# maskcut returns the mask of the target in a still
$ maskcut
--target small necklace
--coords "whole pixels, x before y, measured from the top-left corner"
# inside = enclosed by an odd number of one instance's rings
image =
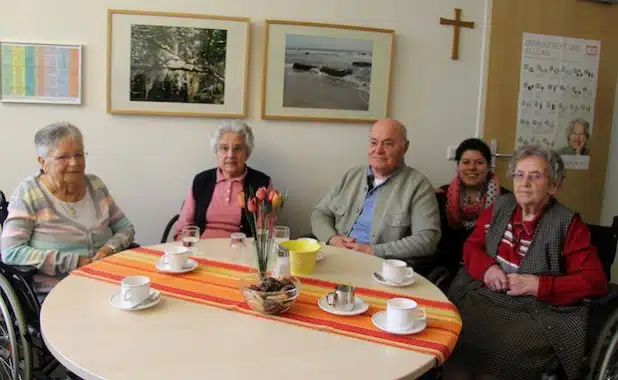
[[[68,208],[70,216],[74,218],[76,217],[76,211],[74,207],[70,204],[66,202],[63,202],[64,205]]]

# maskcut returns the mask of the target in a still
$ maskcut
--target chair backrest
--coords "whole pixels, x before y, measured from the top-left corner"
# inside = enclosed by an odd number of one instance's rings
[[[167,224],[162,235],[160,243],[162,244],[167,242],[168,240],[169,235],[174,225],[179,218],[179,214],[175,214],[170,220]]]
[[[1,227],[8,216],[8,202],[4,193],[0,190],[0,227]]]
[[[614,216],[612,226],[605,226],[588,224],[591,234],[591,241],[593,245],[595,245],[598,251],[598,255],[603,266],[608,282],[611,278],[611,269],[616,255],[618,240],[618,216]]]

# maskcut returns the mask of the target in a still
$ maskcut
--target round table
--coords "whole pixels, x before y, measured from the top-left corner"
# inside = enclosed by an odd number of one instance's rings
[[[414,379],[425,373],[436,364],[436,359],[430,355],[301,327],[165,296],[156,307],[136,312],[118,310],[110,305],[109,298],[119,286],[76,275],[69,275],[56,285],[43,303],[41,314],[41,328],[46,345],[54,356],[70,371],[85,379],[288,379]],[[326,258],[318,264],[312,278],[389,291],[393,290],[374,281],[371,274],[380,268],[383,259],[327,245],[324,249]],[[229,248],[229,239],[200,240],[195,256],[221,261],[253,266],[250,248],[240,252]],[[419,276],[414,286],[396,289],[402,293],[439,301],[446,301],[445,295],[429,281]],[[163,249],[164,244],[149,248]]]

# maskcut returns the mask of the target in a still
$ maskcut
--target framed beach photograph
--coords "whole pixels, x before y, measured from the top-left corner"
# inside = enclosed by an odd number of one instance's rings
[[[113,114],[129,114],[242,118],[246,116],[246,107],[248,68],[249,19],[208,15],[124,10],[108,10],[107,112]]]
[[[0,46],[0,84],[1,88],[0,95],[1,102],[67,104],[78,105],[82,103],[82,45],[23,42],[13,42],[1,41]]]
[[[265,26],[263,87],[261,115],[263,119],[282,119],[369,123],[388,116],[390,99],[391,73],[394,45],[394,30],[389,30],[352,26],[272,20],[267,20]]]

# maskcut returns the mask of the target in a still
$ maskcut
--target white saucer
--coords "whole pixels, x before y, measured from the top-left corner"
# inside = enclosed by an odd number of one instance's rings
[[[322,250],[318,251],[316,258],[316,262],[318,262],[324,259],[325,258],[325,254]]]
[[[407,277],[404,281],[400,283],[396,283],[388,281],[382,281],[378,279],[375,275],[376,274],[372,274],[373,279],[379,283],[383,285],[394,287],[405,287],[413,284],[416,280],[413,275]]]
[[[375,326],[382,330],[393,334],[400,335],[405,335],[414,334],[423,331],[427,325],[426,320],[414,327],[409,329],[403,330],[392,330],[388,329],[386,321],[386,311],[381,311],[376,313],[372,317],[372,321]]]
[[[163,263],[161,259],[157,262],[155,266],[156,268],[159,272],[170,273],[184,273],[192,271],[198,267],[199,265],[196,261],[190,258],[189,258],[182,269],[171,269],[168,265],[164,264]]]
[[[318,302],[318,306],[323,310],[331,314],[348,316],[361,314],[365,312],[369,309],[369,305],[361,298],[355,295],[355,302],[354,309],[348,311],[338,310],[329,305],[326,300],[326,296],[323,296]]]
[[[160,302],[161,298],[160,292],[156,290],[151,288],[149,296],[153,298],[147,302],[140,305],[132,309],[132,304],[123,302],[120,296],[120,292],[114,293],[110,298],[110,303],[115,307],[122,310],[135,311],[146,309],[154,306]]]

